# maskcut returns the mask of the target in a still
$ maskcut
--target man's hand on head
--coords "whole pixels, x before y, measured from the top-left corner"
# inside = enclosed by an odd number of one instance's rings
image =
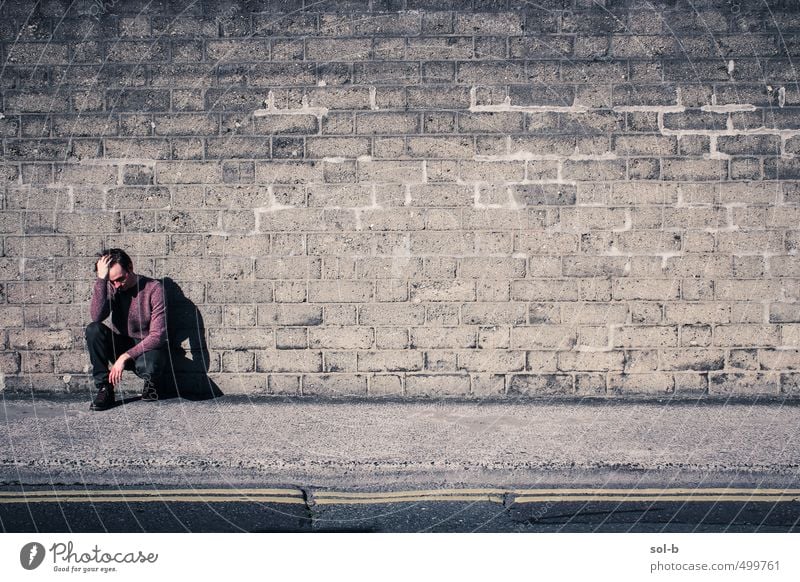
[[[96,264],[97,277],[104,280],[108,280],[109,272],[110,268],[109,265],[111,258],[109,255],[102,255],[98,260]]]

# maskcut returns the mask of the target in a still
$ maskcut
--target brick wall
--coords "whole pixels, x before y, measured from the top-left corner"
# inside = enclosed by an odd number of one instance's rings
[[[800,11],[793,2],[772,2],[755,11],[739,0],[630,2],[566,0],[527,3],[502,0],[381,0],[325,1],[154,2],[7,2],[0,4],[0,189],[0,386],[7,391],[89,391],[88,361],[83,342],[96,251],[107,246],[128,248],[138,272],[172,279],[186,298],[174,306],[174,325],[201,328],[209,351],[177,333],[189,360],[201,363],[224,393],[440,396],[767,396],[775,399],[800,396],[800,114],[796,72]]]

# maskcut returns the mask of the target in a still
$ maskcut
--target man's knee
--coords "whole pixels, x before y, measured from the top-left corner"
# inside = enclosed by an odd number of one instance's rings
[[[137,375],[143,377],[158,378],[164,375],[167,370],[169,362],[168,354],[166,349],[159,349],[157,350],[151,350],[144,353],[135,360],[135,367]]]
[[[108,328],[100,322],[92,322],[86,326],[85,331],[85,336],[88,342],[89,341],[106,336],[106,331]]]

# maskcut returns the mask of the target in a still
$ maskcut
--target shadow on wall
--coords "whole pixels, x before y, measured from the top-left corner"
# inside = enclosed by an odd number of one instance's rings
[[[186,297],[178,284],[169,277],[162,279],[164,288],[167,316],[167,331],[172,367],[172,383],[164,387],[165,391],[164,397],[179,397],[191,400],[203,400],[215,398],[224,395],[220,389],[207,373],[210,359],[205,337],[205,328],[201,312],[193,302]],[[184,348],[188,339],[189,351]]]

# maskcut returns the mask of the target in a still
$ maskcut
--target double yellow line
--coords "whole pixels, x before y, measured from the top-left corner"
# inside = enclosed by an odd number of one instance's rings
[[[734,488],[651,488],[647,489],[544,489],[520,490],[516,492],[515,503],[543,503],[557,501],[595,501],[636,502],[661,502],[666,501],[687,502],[788,502],[800,500],[800,489],[756,489]]]
[[[577,489],[559,488],[544,489],[444,489],[370,492],[314,491],[311,503],[317,505],[352,504],[376,504],[445,501],[502,503],[507,500],[514,504],[560,502],[595,502],[604,501],[630,503],[641,502],[785,502],[800,501],[800,489],[693,488],[606,489],[588,488]],[[205,503],[238,502],[306,505],[307,501],[302,490],[293,488],[275,488],[271,489],[125,489],[0,492],[0,504],[55,503],[115,503],[170,502]]]
[[[248,502],[294,504],[305,505],[302,490],[296,489],[197,489],[128,489],[32,491],[18,492],[0,492],[0,504],[21,503],[123,503],[146,502],[178,502],[201,503],[228,502]]]

